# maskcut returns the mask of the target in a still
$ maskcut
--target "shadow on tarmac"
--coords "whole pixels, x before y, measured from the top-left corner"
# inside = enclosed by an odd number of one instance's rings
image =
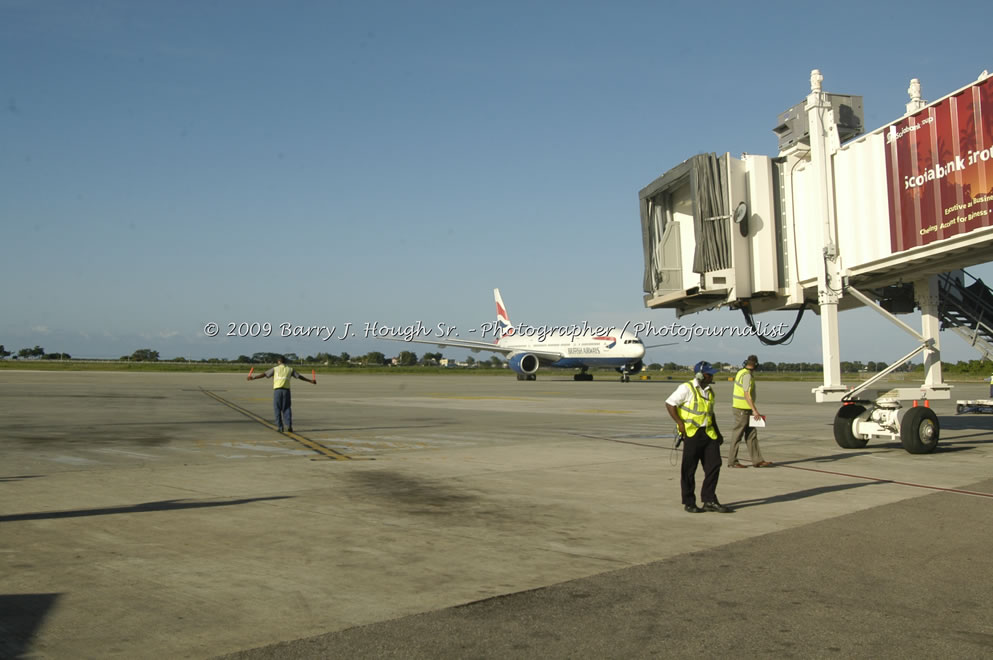
[[[216,507],[239,505],[261,501],[290,499],[294,496],[271,496],[216,502],[169,500],[150,502],[127,506],[63,511],[17,514],[0,516],[0,523],[5,522],[70,518],[104,515],[123,514],[154,511],[164,511]]]
[[[860,451],[858,452],[850,452],[820,456],[794,460],[782,461],[775,461],[775,466],[781,466],[796,465],[806,463],[829,463],[855,457],[871,455],[877,452],[869,451]]]
[[[940,443],[949,444],[968,444],[973,445],[993,443],[993,439],[979,440],[969,439],[979,437],[990,438],[991,434],[993,434],[993,430],[989,431],[984,431],[966,435],[960,435],[950,439],[944,439],[940,441]]]
[[[939,450],[943,444],[989,444],[993,442],[993,419],[989,418],[983,419],[964,417],[953,417],[943,416],[939,418],[940,427],[941,431],[973,431],[973,433],[958,435],[954,437],[939,441]],[[980,440],[975,438],[985,438]]]
[[[922,454],[919,456],[924,456],[945,453],[954,453],[976,449],[973,442],[961,443],[945,440],[940,440],[934,451],[929,454]],[[905,451],[903,445],[899,442],[887,442],[883,443],[869,445],[874,449],[896,450]],[[950,446],[948,445],[962,444],[967,445],[959,447]],[[874,452],[865,452],[869,454]]]
[[[16,476],[0,477],[0,483],[10,482],[43,477],[44,475],[18,475]]]
[[[34,637],[49,613],[53,609],[60,594],[0,594],[0,658],[27,658]]]
[[[881,450],[896,450],[905,451],[903,445],[898,442],[887,442],[879,444],[871,444],[868,448],[876,451],[868,451],[850,452],[786,461],[775,461],[776,466],[793,466],[808,463],[818,464],[823,463],[829,463],[845,459],[876,454]],[[975,449],[974,442],[959,442],[942,440],[931,454],[954,453]],[[961,444],[967,446],[951,446]]]
[[[797,491],[763,498],[759,498],[734,502],[725,502],[726,505],[738,509],[798,500],[810,497],[814,497],[828,493],[881,484],[893,483],[886,481],[869,482],[820,487]]]

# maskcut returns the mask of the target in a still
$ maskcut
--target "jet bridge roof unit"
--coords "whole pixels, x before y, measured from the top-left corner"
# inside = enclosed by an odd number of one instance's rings
[[[826,94],[826,98],[831,104],[833,114],[836,120],[840,139],[844,141],[863,133],[863,101],[861,96]],[[779,148],[781,152],[801,142],[809,145],[810,135],[805,102],[800,102],[778,116],[776,126],[772,129],[779,139]]]

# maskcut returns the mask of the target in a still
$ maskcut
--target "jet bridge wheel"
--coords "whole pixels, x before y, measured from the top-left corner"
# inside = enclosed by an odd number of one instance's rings
[[[901,443],[907,452],[913,454],[922,454],[934,452],[939,439],[939,423],[935,413],[929,408],[923,407],[910,408],[902,420],[900,426]]]
[[[856,404],[849,404],[841,407],[837,413],[834,422],[834,435],[836,442],[840,447],[848,449],[855,449],[865,447],[867,443],[867,439],[863,439],[856,436],[853,429],[853,423],[855,419],[865,412],[866,408],[864,406]]]

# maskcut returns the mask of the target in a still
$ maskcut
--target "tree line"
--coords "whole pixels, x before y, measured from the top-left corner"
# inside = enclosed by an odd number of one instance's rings
[[[41,347],[36,345],[32,348],[24,348],[19,350],[15,355],[11,352],[5,349],[4,345],[0,345],[0,359],[5,359],[10,356],[14,355],[14,359],[47,359],[56,360],[60,359],[65,360],[71,359],[71,356],[67,353],[56,352],[52,353],[48,353]]]
[[[379,366],[394,365],[407,367],[420,366],[441,366],[445,361],[442,352],[426,352],[419,356],[411,351],[402,351],[394,358],[389,358],[382,352],[374,351],[355,357],[346,352],[338,354],[324,353],[302,357],[295,353],[256,352],[251,355],[239,355],[236,359],[214,358],[195,360],[179,357],[167,360],[172,362],[228,363],[251,364],[273,364],[280,356],[292,363],[317,364],[327,366]],[[19,349],[16,355],[0,344],[0,358],[29,359],[66,360],[73,359],[67,352],[47,352],[40,346]],[[778,362],[766,361],[756,366],[758,372],[822,372],[822,364],[809,362]],[[990,375],[993,371],[993,364],[988,360],[978,360],[944,362],[943,367],[948,373]],[[841,361],[842,373],[876,373],[888,367],[887,363],[876,361]],[[163,362],[158,351],[148,348],[142,348],[120,357],[120,361],[146,362]],[[505,361],[494,355],[484,359],[467,357],[459,363],[472,368],[502,367]],[[692,365],[683,365],[670,361],[663,364],[653,362],[646,367],[648,371],[683,372],[692,370]],[[923,370],[923,364],[910,364],[900,366],[896,371],[905,372]],[[730,372],[740,368],[738,364],[714,363],[717,367]]]

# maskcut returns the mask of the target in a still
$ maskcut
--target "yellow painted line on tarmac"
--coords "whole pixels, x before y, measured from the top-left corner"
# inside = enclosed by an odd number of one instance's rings
[[[282,435],[289,437],[298,443],[328,459],[335,460],[351,460],[351,457],[338,452],[319,443],[294,432],[284,432]],[[201,390],[204,394],[263,425],[273,430],[278,432],[277,428],[270,422],[208,390]]]

